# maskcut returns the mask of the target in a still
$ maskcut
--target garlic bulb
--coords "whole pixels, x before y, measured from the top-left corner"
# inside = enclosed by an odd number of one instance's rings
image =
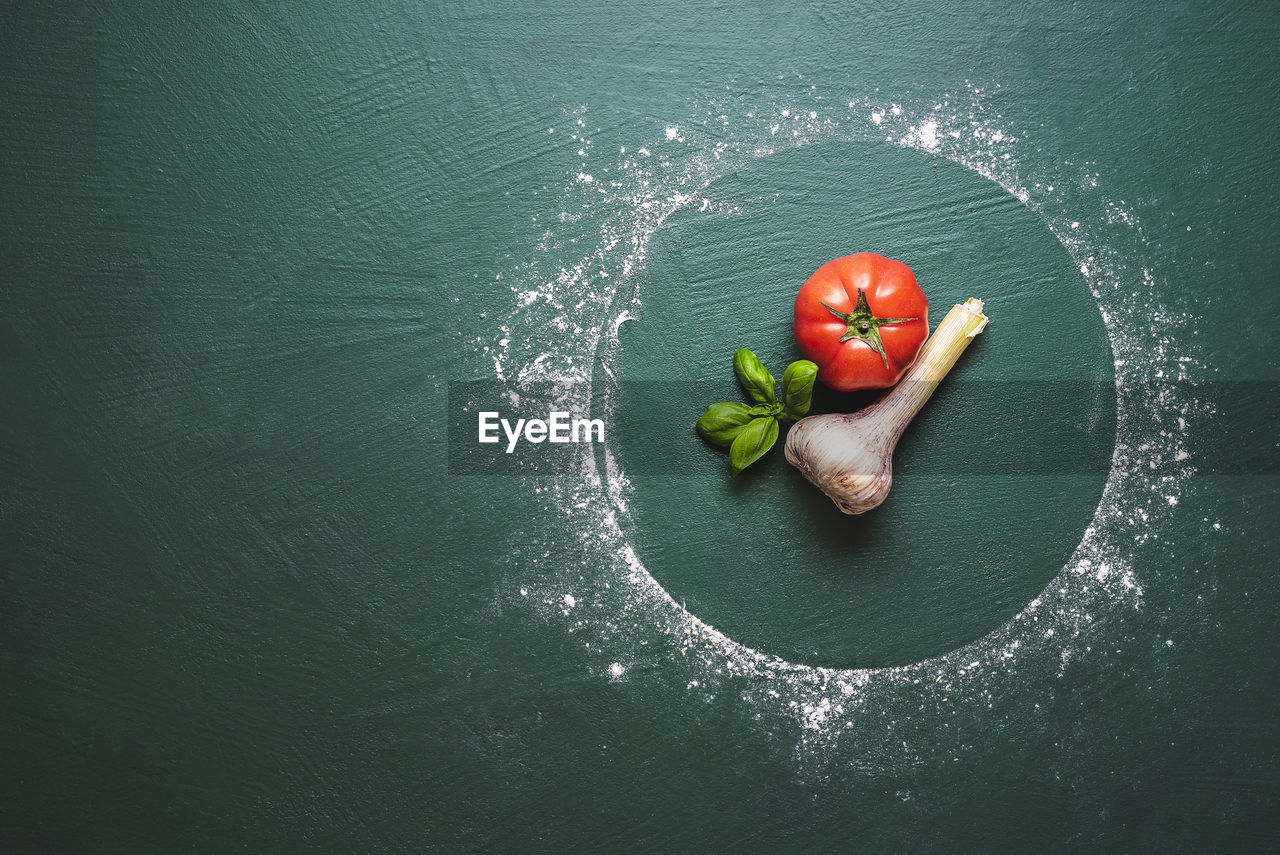
[[[919,411],[970,342],[984,329],[989,319],[983,314],[983,302],[973,297],[963,305],[954,305],[926,342],[912,365],[891,392],[857,413],[812,416],[798,421],[788,433],[785,450],[787,460],[837,504],[847,514],[861,514],[876,507],[886,499],[892,484],[892,454],[907,424]]]

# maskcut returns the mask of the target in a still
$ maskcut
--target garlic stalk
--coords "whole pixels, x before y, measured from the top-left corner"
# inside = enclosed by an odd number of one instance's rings
[[[785,450],[788,461],[835,502],[845,514],[860,514],[879,506],[888,495],[892,482],[892,454],[906,426],[920,410],[972,339],[984,329],[989,319],[983,314],[983,302],[973,297],[963,305],[954,305],[922,347],[915,362],[891,392],[857,413],[812,416],[798,421],[788,433]]]

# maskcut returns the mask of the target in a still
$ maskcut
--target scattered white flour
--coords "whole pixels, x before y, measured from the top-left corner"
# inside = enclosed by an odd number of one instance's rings
[[[665,126],[663,157],[651,157],[650,149],[664,140],[635,140],[588,175],[584,154],[561,191],[559,223],[547,229],[531,258],[505,275],[514,306],[494,362],[496,376],[513,387],[535,381],[568,381],[564,409],[590,405],[594,388],[603,394],[606,416],[618,327],[641,311],[634,276],[646,263],[650,240],[671,214],[687,206],[707,207],[706,186],[757,159],[822,141],[897,143],[954,162],[995,183],[1037,214],[1070,255],[1106,324],[1113,352],[1117,392],[1117,442],[1102,498],[1072,557],[1038,597],[989,635],[941,656],[901,667],[868,669],[823,668],[792,663],[737,643],[691,613],[655,580],[632,545],[627,476],[604,447],[604,471],[587,455],[582,471],[554,478],[543,508],[566,521],[519,570],[544,588],[570,584],[589,591],[592,608],[570,614],[579,601],[569,593],[546,617],[563,621],[581,642],[585,667],[616,680],[627,670],[616,660],[653,663],[695,700],[732,692],[751,705],[767,732],[795,739],[797,758],[818,764],[848,740],[863,767],[912,768],[927,760],[951,762],[970,749],[956,729],[937,724],[1023,703],[1032,681],[1063,673],[1078,658],[1107,656],[1125,643],[1115,627],[1142,604],[1142,589],[1129,559],[1175,509],[1193,468],[1186,447],[1188,420],[1202,412],[1187,389],[1201,363],[1182,343],[1191,318],[1172,313],[1156,302],[1153,275],[1138,260],[1145,245],[1141,217],[1126,203],[1104,197],[1102,176],[1046,150],[1047,143],[1001,118],[984,89],[972,86],[934,98],[893,102],[809,87],[762,91],[748,100],[710,95],[691,102],[689,115]],[[583,127],[587,109],[570,110],[566,120]],[[587,151],[591,135],[576,134]],[[1029,715],[1041,706],[1025,699]]]
[[[910,129],[902,141],[903,145],[931,152],[937,151],[940,145],[937,121],[927,120]]]

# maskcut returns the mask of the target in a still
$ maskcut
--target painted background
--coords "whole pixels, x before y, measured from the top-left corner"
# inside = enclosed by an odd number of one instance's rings
[[[0,466],[0,845],[12,852],[1267,851],[1277,846],[1276,454],[1277,15],[1267,3],[813,3],[768,9],[720,3],[100,3],[9,2],[0,13]],[[866,248],[910,262],[931,298],[933,322],[966,296],[985,297],[993,322],[903,441],[892,500],[867,518],[842,518],[774,456],[736,482],[688,429],[704,405],[737,394],[727,367],[734,346],[754,347],[776,374],[795,354],[787,330],[791,294],[818,263]],[[609,418],[610,447],[490,468],[465,433],[469,405],[520,388],[522,380],[555,381]]]

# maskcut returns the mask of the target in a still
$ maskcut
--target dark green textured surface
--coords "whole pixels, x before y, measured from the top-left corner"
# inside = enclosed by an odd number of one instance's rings
[[[1197,339],[1215,379],[1276,382],[1277,15],[1268,3],[829,5],[742,9],[730,4],[311,3],[10,3],[0,13],[0,467],[0,848],[12,852],[1262,851],[1276,848],[1277,732],[1275,475],[1215,475],[1211,459],[1161,532],[1132,557],[1146,591],[1143,609],[1112,636],[1115,658],[1027,681],[1034,714],[1002,698],[990,716],[956,721],[968,751],[956,760],[880,771],[852,745],[835,762],[864,776],[805,774],[788,739],[753,723],[757,711],[730,692],[689,703],[656,658],[620,684],[599,679],[562,625],[503,603],[550,519],[522,480],[450,475],[443,412],[447,383],[488,377],[493,363],[477,349],[513,296],[495,277],[531,254],[578,144],[546,130],[588,104],[600,152],[652,138],[702,96],[768,100],[769,92],[943,93],[972,81],[1000,89],[989,102],[1066,164],[1089,163],[1144,216],[1142,257],[1169,308],[1199,316]],[[1004,320],[965,359],[973,375],[1044,366],[1053,337],[1020,342],[1013,330],[1053,325],[1062,308],[1000,274],[1015,239],[1026,281],[1049,283],[1071,264],[1025,208],[956,167],[877,148],[865,168],[904,182],[883,220],[814,218],[821,241],[793,228],[778,236],[786,254],[721,243],[815,216],[785,195],[731,224],[681,214],[653,245],[646,317],[622,337],[653,368],[691,357],[688,377],[728,391],[727,356],[738,343],[756,347],[779,374],[790,342],[772,319],[702,301],[686,316],[660,282],[736,252],[810,269],[835,254],[838,225],[903,246],[934,297],[934,323],[969,287],[955,274],[981,268],[1008,289]],[[732,634],[805,661],[867,665],[911,660],[972,638],[1009,614],[1055,572],[1102,486],[1087,476],[1061,491],[1039,481],[994,499],[1044,532],[1026,543],[964,495],[912,520],[894,515],[929,504],[905,481],[877,523],[881,555],[901,544],[901,524],[939,534],[949,556],[965,523],[1007,557],[989,579],[959,579],[912,546],[907,597],[875,576],[863,584],[874,601],[820,611],[822,597],[848,598],[850,578],[805,571],[790,588],[775,578],[652,561],[663,582]],[[823,518],[774,458],[756,481],[706,499],[769,525],[819,526]],[[826,191],[825,176],[863,155],[818,149],[753,165],[716,192]],[[1200,423],[1192,451],[1235,443],[1274,456],[1274,414],[1265,397]],[[683,524],[701,538],[706,510],[674,520],[637,475],[635,502],[648,555],[675,550]],[[920,467],[966,403],[942,391],[902,451]],[[1065,370],[1110,371],[1097,313],[1073,319]],[[692,464],[712,472],[725,461],[708,451]],[[1088,309],[1087,294],[1070,293],[1065,308]]]
[[[659,405],[645,388],[623,399],[618,420],[619,459],[636,485],[641,543],[660,581],[696,614],[743,643],[801,662],[844,667],[903,665],[953,649],[992,630],[1038,594],[1072,553],[1098,502],[1114,443],[1114,395],[1106,336],[1092,299],[1084,288],[1063,288],[1076,274],[1066,252],[1030,212],[997,186],[954,164],[932,164],[914,152],[883,147],[817,145],[755,163],[709,188],[707,199],[748,207],[744,216],[679,215],[660,233],[639,285],[646,296],[643,322],[623,327],[621,375],[706,379],[701,387],[670,386]],[[775,454],[734,482],[722,477],[726,463],[671,420],[684,396],[729,400],[740,395],[725,359],[731,347],[750,345],[776,372],[798,356],[787,322],[793,281],[848,250],[843,247],[891,250],[913,260],[913,271],[930,297],[931,328],[954,303],[980,292],[1002,321],[965,353],[962,379],[988,387],[965,395],[965,385],[947,384],[930,403],[931,419],[918,421],[894,455],[896,482],[890,501],[875,512],[850,521]],[[1011,442],[1064,443],[1089,462],[1074,470],[1050,468],[1037,476],[966,478],[957,473],[995,475],[1010,470],[1013,453],[1003,442],[988,446],[981,431],[1016,423]],[[819,409],[854,409],[867,396],[843,398],[818,390]],[[1046,315],[1057,319],[1034,338],[1003,333],[1039,323]],[[656,448],[665,449],[663,473],[648,475]],[[1105,455],[1084,452],[1090,432],[1105,446]],[[1036,531],[1036,537],[1019,542],[1005,531]],[[1033,395],[1023,394],[1016,382],[1033,379]],[[696,470],[706,477],[671,478],[671,473]],[[1051,394],[1060,383],[1078,394]],[[775,474],[781,483],[753,485]]]

